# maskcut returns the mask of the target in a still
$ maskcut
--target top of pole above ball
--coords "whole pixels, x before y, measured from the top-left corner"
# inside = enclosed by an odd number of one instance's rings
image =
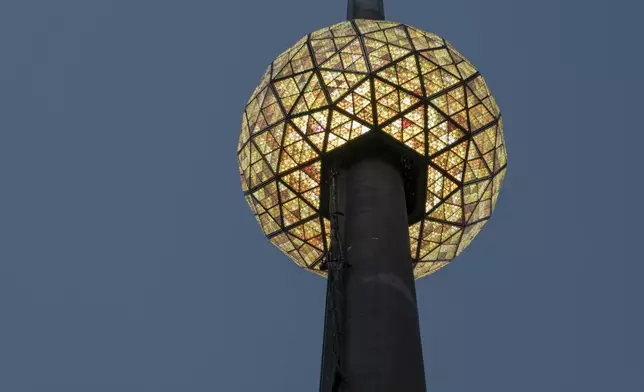
[[[348,0],[347,17],[348,20],[357,19],[385,20],[385,17],[383,0]]]

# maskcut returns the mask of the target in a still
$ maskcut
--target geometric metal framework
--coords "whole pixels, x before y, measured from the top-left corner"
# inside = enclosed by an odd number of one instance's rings
[[[322,276],[321,261],[330,247],[330,223],[320,212],[322,161],[326,154],[345,147],[366,133],[381,132],[426,158],[426,197],[423,218],[410,224],[409,233],[415,278],[420,278],[438,270],[455,258],[477,235],[492,213],[506,172],[507,160],[500,111],[483,78],[470,63],[441,37],[396,22],[368,20],[351,20],[318,30],[304,37],[271,63],[251,97],[244,111],[238,149],[238,156],[242,187],[247,201],[266,236],[299,266]]]

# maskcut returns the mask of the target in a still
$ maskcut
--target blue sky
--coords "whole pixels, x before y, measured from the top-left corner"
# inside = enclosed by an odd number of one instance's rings
[[[242,108],[270,60],[308,32],[344,19],[347,4],[340,0],[205,1],[133,0],[3,0],[0,8],[0,390],[15,392],[315,391],[319,376],[325,281],[298,269],[264,238],[240,193],[235,154]],[[483,73],[504,114],[509,160],[508,174],[492,220],[464,253],[450,266],[417,283],[428,391],[601,391],[640,392],[644,390],[644,331],[641,243],[641,104],[642,98],[641,5],[626,1],[434,1],[385,1],[387,17],[444,36]]]

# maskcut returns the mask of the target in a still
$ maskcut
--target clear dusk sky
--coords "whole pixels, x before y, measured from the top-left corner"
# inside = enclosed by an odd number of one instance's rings
[[[346,0],[55,0],[1,0],[0,5],[0,392],[301,392],[318,391],[325,280],[298,269],[264,238],[241,194],[235,151],[243,107],[268,63],[305,33],[345,19]],[[644,258],[641,254],[642,216],[643,6],[638,1],[385,0],[387,17],[444,36],[483,73],[504,114],[509,161],[508,175],[492,220],[468,248],[452,265],[416,283],[429,392],[644,392]]]

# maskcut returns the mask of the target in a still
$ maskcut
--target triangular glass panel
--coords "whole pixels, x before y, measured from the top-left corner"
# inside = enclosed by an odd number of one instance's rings
[[[404,88],[414,93],[419,96],[422,96],[423,93],[417,65],[416,61],[416,57],[410,56],[396,63],[396,67],[398,76],[399,84]]]
[[[464,61],[456,65],[463,79],[466,79],[473,75],[477,72],[475,68],[467,61]]]
[[[370,128],[350,118],[339,112],[333,111],[330,129],[329,139],[328,139],[326,151],[329,151],[342,145],[348,141],[368,132]]]
[[[290,69],[289,61],[304,47],[306,47],[306,42],[308,38],[306,36],[301,38],[298,42],[282,53],[275,60],[272,65],[272,77],[275,78],[284,71],[283,68],[288,65]]]
[[[424,107],[421,106],[408,113],[401,118],[397,119],[381,129],[386,133],[414,150],[420,154],[425,156],[424,113]]]
[[[460,236],[461,228],[453,224],[437,222],[432,220],[424,220],[423,231],[421,243],[421,249],[419,256],[422,260],[439,259],[440,245],[442,243],[449,243],[451,239]],[[444,249],[443,253],[447,250],[448,249]]]
[[[419,102],[419,99],[401,90],[398,90],[394,88],[388,94],[380,96],[377,100],[377,108],[378,122],[383,123],[401,112],[406,110],[410,107]],[[386,83],[376,80],[375,83],[377,92],[385,91],[389,89],[380,85]]]
[[[369,33],[365,34],[364,37],[371,39],[377,40],[381,42],[386,44],[387,43],[387,39],[385,34],[383,30],[379,30]]]
[[[428,167],[427,191],[426,212],[430,211],[443,200],[458,188],[458,185],[448,178],[443,175],[440,171],[431,166]]]
[[[288,64],[289,60],[289,54],[290,50],[293,50],[293,48],[288,48],[290,49],[286,51],[281,54],[273,61],[272,66],[272,78],[277,78],[280,73],[282,72],[284,67]],[[299,45],[301,46],[297,48],[299,50],[302,45]]]
[[[297,114],[320,108],[327,105],[328,103],[320,82],[316,74],[314,74],[298,100],[292,112],[293,114]]]
[[[464,165],[468,141],[464,141],[452,147],[448,150],[431,160],[439,167],[449,174],[458,181],[461,183],[463,176]]]
[[[330,38],[323,39],[315,39],[311,40],[311,45],[317,64],[321,64],[323,63],[337,52],[334,40]]]
[[[469,88],[467,90],[467,101],[469,109],[469,129],[473,132],[484,127],[489,124],[495,120],[494,116]]]
[[[489,111],[497,118],[500,114],[500,110],[493,96],[491,95],[482,100],[482,102]]]
[[[450,117],[453,121],[464,129],[469,129],[468,125],[467,114],[465,107],[466,103],[465,100],[465,96],[463,88],[457,88],[449,91],[445,94],[439,96],[431,100],[431,103],[437,108]]]
[[[300,225],[293,227],[288,230],[289,234],[291,234],[304,241],[308,241],[310,239],[321,235],[321,226],[319,220],[310,220]]]
[[[493,183],[492,209],[494,209],[496,205],[498,196],[506,173],[506,169],[504,169],[498,173],[494,176]]]
[[[250,168],[250,173],[249,186],[252,188],[261,184],[267,181],[274,176],[274,175],[268,163],[265,160],[261,159],[260,160],[252,164]]]
[[[354,21],[355,22],[359,30],[362,34],[366,34],[374,31],[381,30],[399,25],[399,23],[395,22],[359,19]]]
[[[356,36],[357,34],[350,21],[345,21],[334,25],[330,27],[331,34],[335,37],[349,37]]]
[[[441,67],[442,69],[446,71],[453,76],[459,80],[461,80],[460,72],[458,71],[457,67],[453,64],[448,64],[450,65],[445,65]]]
[[[464,206],[464,216],[467,222],[474,222],[487,217],[491,214],[491,191],[490,180],[485,180],[480,183],[476,183],[467,185],[463,188],[464,198],[465,203]],[[478,196],[479,197],[478,201],[472,202],[473,199]]]
[[[411,56],[400,61],[394,65],[383,69],[377,75],[395,85],[399,85],[421,96],[422,96],[422,90],[417,68],[415,57]]]
[[[313,189],[306,192],[302,194],[302,197],[310,203],[314,208],[319,209],[320,201],[320,189],[321,188],[317,187]]]
[[[289,257],[291,257],[289,253],[295,249],[293,245],[288,238],[287,234],[283,233],[280,234],[271,238],[270,239],[271,242],[280,249],[283,253]]]
[[[282,123],[256,136],[253,140],[253,142],[259,151],[270,165],[272,171],[277,171],[277,167],[279,155],[279,150],[281,147],[284,124]]]
[[[484,195],[489,185],[490,180],[485,180],[475,183],[469,184],[463,187],[463,200],[465,205],[469,205],[478,202]]]
[[[464,182],[468,182],[489,177],[491,174],[487,166],[477,148],[474,142],[469,144],[468,156],[464,178]]]
[[[477,203],[474,210],[467,221],[469,223],[473,223],[483,219],[489,218],[492,211],[491,198],[482,200]]]
[[[468,86],[479,99],[480,100],[484,100],[489,94],[489,92],[486,84],[481,75],[472,80],[467,83]]]
[[[238,161],[239,167],[241,171],[244,171],[250,166],[251,162],[251,148],[255,148],[252,142],[251,143],[247,143],[240,151],[238,155]]]
[[[279,221],[276,221],[272,216],[267,213],[258,214],[257,218],[264,233],[264,234],[269,235],[280,230],[280,225]]]
[[[334,102],[363,80],[365,79],[365,75],[346,72],[321,70],[323,71],[320,72],[332,101]]]
[[[284,79],[274,82],[275,89],[284,109],[289,112],[310,78],[312,72],[306,72],[306,73]]]
[[[265,72],[262,77],[259,84],[258,84],[249,98],[247,104],[251,102],[259,93],[261,91],[267,86],[270,81],[271,75],[272,65],[270,65],[265,71]]]
[[[317,219],[313,219],[315,220],[310,220],[289,230],[289,234],[290,233],[306,241],[306,244],[313,247],[320,252],[324,250],[324,242],[322,234],[320,221]],[[307,253],[306,249],[303,253]]]
[[[448,49],[452,58],[453,58],[456,65],[457,71],[463,79],[465,79],[473,75],[477,72],[475,68],[455,49],[450,45],[448,43]]]
[[[245,194],[244,197],[246,201],[254,215],[258,215],[260,213],[265,212],[265,210],[250,194]]]
[[[443,120],[443,121],[429,129],[428,135],[429,151],[428,150],[429,155],[433,155],[447,147],[452,145],[465,136],[465,133],[452,122]],[[431,117],[431,109],[428,118],[428,124]]]
[[[480,231],[487,221],[482,221],[475,224],[467,226],[464,230],[464,232],[459,244],[458,250],[456,255],[459,255],[471,242],[474,238]]]
[[[290,123],[286,125],[286,129],[285,135],[283,139],[282,145],[283,147],[288,146],[301,140],[302,136],[300,132],[297,132],[297,131]]]
[[[266,210],[270,209],[278,204],[278,188],[274,180],[263,187],[259,189],[252,193],[253,198]]]
[[[284,176],[283,181],[294,189],[297,193],[303,193],[316,187],[319,186],[320,178],[320,162],[318,161],[301,169],[295,170],[295,171]]]
[[[337,51],[339,51],[353,41],[357,41],[357,39],[353,36],[348,36],[350,37],[346,37],[334,38],[334,40],[335,46]]]
[[[268,210],[267,213],[277,222],[281,225],[281,214],[280,207],[281,206],[277,205]]]
[[[323,150],[324,137],[328,118],[328,110],[322,110],[324,111],[316,112],[302,116],[293,118],[292,120],[295,125],[306,138],[317,147],[319,151]]]
[[[429,49],[438,48],[444,45],[443,40],[439,37],[431,33],[427,33],[409,26],[408,25],[407,30],[412,40],[415,49],[419,51]]]
[[[441,69],[436,69],[423,74],[423,83],[428,97],[433,96],[459,83],[459,80],[450,74],[445,71]]]
[[[376,101],[380,100],[384,96],[388,95],[396,90],[396,87],[388,83],[383,82],[377,79],[375,79],[374,84]]]
[[[413,262],[417,257],[417,250],[419,245],[421,230],[422,220],[409,227],[410,245],[410,251]]]
[[[391,54],[388,49],[386,44],[380,41],[375,40],[367,38],[365,38],[364,41],[365,48],[367,53],[372,70],[376,70],[385,66],[389,64],[393,61]]]
[[[281,150],[280,161],[279,166],[280,170],[280,173],[291,170],[297,166],[297,162],[290,155],[287,151],[283,150]]]
[[[287,124],[284,139],[283,137],[282,147],[288,147],[289,146],[299,142],[302,140],[302,135],[298,132],[295,129],[291,124]],[[280,163],[279,168],[279,172],[284,172],[296,167],[298,163],[292,155],[284,148],[281,151]]]
[[[299,250],[299,252],[302,256],[307,265],[308,268],[311,268],[312,264],[313,264],[319,260],[324,256],[324,252],[314,247],[307,243],[305,243]]]
[[[238,140],[237,152],[238,150],[238,153],[241,149],[249,139],[250,137],[250,131],[249,131],[247,118],[245,112],[242,116],[242,121],[240,137]]]
[[[376,40],[365,38],[365,45],[372,71],[377,70],[397,60],[411,52],[409,50],[391,45],[388,45]]]
[[[255,133],[260,130],[255,126],[260,115],[261,105],[268,89],[268,85],[264,90],[260,91],[256,97],[250,101],[245,110],[245,112],[248,122],[248,126],[251,133]]]
[[[271,242],[279,246],[281,250],[299,266],[305,268],[308,266],[306,262],[298,250],[301,248],[304,242],[291,235],[285,234],[287,233],[283,233],[271,238]],[[291,249],[288,251],[284,250],[286,249]]]
[[[293,73],[298,73],[312,69],[314,67],[312,59],[309,51],[306,45],[293,57],[290,62]]]
[[[327,38],[333,38],[333,34],[331,32],[329,27],[326,27],[315,31],[311,33],[310,37],[312,41],[315,40]]]
[[[319,156],[315,151],[309,144],[306,140],[301,140],[297,142],[285,147],[282,153],[287,153],[293,160],[297,165],[300,165],[307,162],[317,158]]]
[[[413,48],[411,44],[403,26],[397,26],[399,27],[390,28],[383,31],[386,37],[387,42],[407,49],[411,49]]]
[[[364,73],[368,72],[368,71],[365,59],[362,53],[358,54],[352,53],[352,44],[339,53],[340,55],[344,69],[348,71]],[[357,42],[356,45],[360,45]]]
[[[448,50],[442,48],[440,49],[428,50],[419,52],[421,56],[422,56],[433,63],[441,67],[444,67],[448,65],[453,64],[453,60],[450,55]]]
[[[507,161],[507,156],[505,147],[504,143],[503,128],[503,123],[501,118],[497,126],[497,130],[496,145],[495,154],[494,171],[495,173],[502,169],[506,165]]]
[[[337,103],[338,107],[368,123],[373,123],[373,116],[371,104],[371,93],[370,82],[368,79],[363,82]]]
[[[261,114],[257,118],[257,120],[254,126],[253,133],[256,133],[265,128],[277,122],[284,118],[284,115],[279,105],[277,98],[270,86],[266,89],[266,93],[262,105],[261,110]]]
[[[496,145],[496,134],[497,130],[495,125],[489,128],[475,135],[474,135],[473,139],[477,146],[479,151],[483,154],[487,154],[488,152],[493,151]],[[489,166],[492,167],[492,165]]]
[[[289,226],[297,223],[302,220],[314,215],[317,212],[310,206],[301,198],[297,197],[297,198],[282,203],[282,214],[285,226]]]
[[[419,260],[421,260],[425,258],[429,255],[434,251],[437,250],[440,245],[440,243],[423,239],[419,241],[420,252],[419,250]]]
[[[352,41],[338,52],[329,58],[325,63],[321,64],[321,68],[326,68],[356,72],[366,73],[367,69],[366,64],[359,39],[353,39]]]
[[[429,215],[429,217],[440,220],[460,224],[463,222],[463,213],[461,196],[461,192],[458,191],[453,193],[450,197],[437,206]]]
[[[427,276],[432,274],[436,272],[440,269],[446,266],[450,262],[446,261],[427,261],[425,262],[419,262],[416,266],[413,271],[415,279],[419,279]]]
[[[392,45],[388,45],[393,61],[396,61],[407,55],[412,52],[408,49],[407,49]]]

